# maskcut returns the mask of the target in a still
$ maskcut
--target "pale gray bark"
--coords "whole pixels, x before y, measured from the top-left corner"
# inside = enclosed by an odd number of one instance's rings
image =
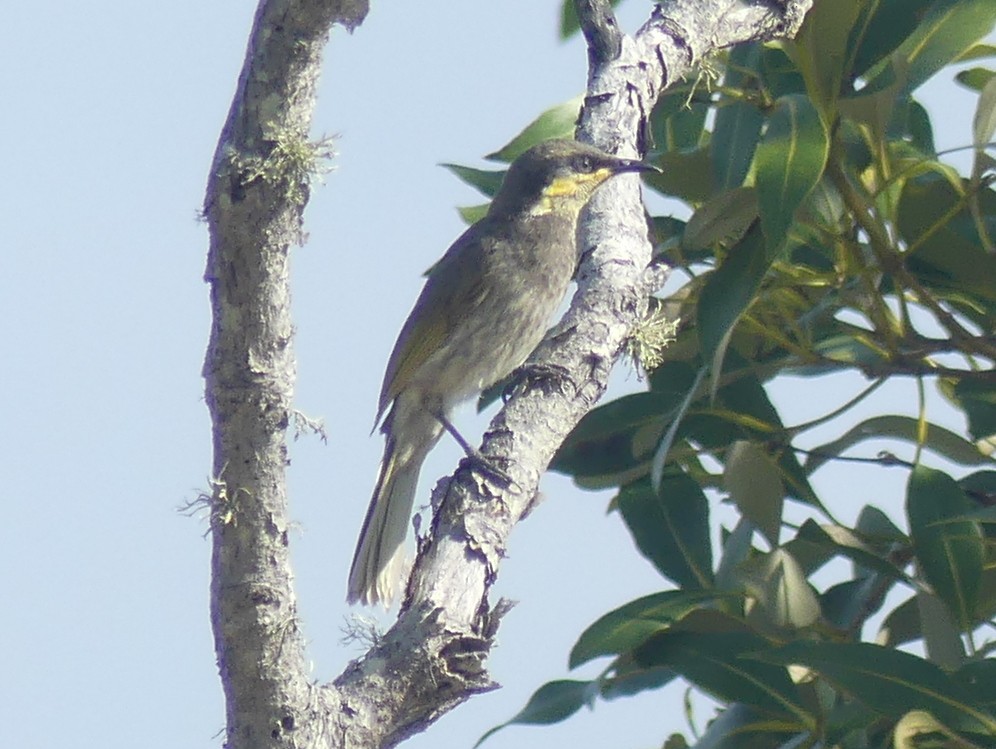
[[[322,47],[333,22],[352,28],[364,20],[366,3],[271,0],[260,4],[236,96],[213,163],[205,210],[211,234],[207,274],[214,318],[205,366],[206,392],[214,429],[212,619],[227,708],[227,747],[390,747],[422,729],[473,694],[493,688],[485,664],[504,605],[488,598],[511,528],[531,508],[540,478],[561,441],[605,391],[608,374],[646,300],[650,248],[637,180],[620,177],[601,190],[588,211],[579,237],[586,254],[580,271],[578,292],[557,336],[543,345],[534,360],[563,367],[566,374],[522,386],[493,421],[481,451],[507,470],[514,483],[506,488],[463,466],[435,491],[433,525],[422,540],[403,608],[395,625],[330,685],[309,684],[288,558],[285,433],[290,415],[294,374],[287,266],[289,248],[298,240],[308,185],[308,134]],[[578,136],[622,156],[642,153],[647,118],[660,93],[711,52],[739,42],[793,34],[813,0],[678,0],[661,5],[634,38],[619,33],[607,1],[579,1],[592,66]]]

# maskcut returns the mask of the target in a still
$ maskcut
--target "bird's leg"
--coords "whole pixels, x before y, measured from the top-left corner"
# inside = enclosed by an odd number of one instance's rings
[[[464,451],[468,461],[480,470],[506,486],[513,484],[511,477],[503,470],[494,465],[492,461],[483,455],[466,440],[443,413],[434,413],[436,418],[444,428],[451,435]]]
[[[443,413],[435,413],[436,418],[444,428],[456,441],[468,456],[475,456],[479,455],[478,451],[469,443],[448,419]]]

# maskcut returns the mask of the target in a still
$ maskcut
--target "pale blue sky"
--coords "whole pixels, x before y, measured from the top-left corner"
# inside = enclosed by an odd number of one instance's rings
[[[210,440],[200,370],[208,327],[207,289],[202,281],[207,229],[196,219],[209,162],[232,95],[255,5],[251,0],[125,4],[95,1],[85,5],[41,1],[10,6],[0,36],[0,88],[4,93],[5,178],[0,188],[5,248],[0,254],[0,318],[7,351],[0,404],[5,519],[0,554],[6,596],[0,634],[6,652],[0,706],[5,743],[18,748],[83,746],[205,749],[219,744],[224,715],[207,614],[209,545],[203,520],[176,512],[208,485]],[[292,540],[300,609],[317,680],[332,679],[358,650],[341,644],[346,571],[380,457],[381,441],[369,435],[384,363],[428,267],[463,228],[453,206],[480,202],[479,196],[436,165],[447,160],[475,164],[545,108],[583,90],[587,64],[581,42],[556,43],[556,2],[457,3],[429,0],[419,3],[375,3],[365,24],[351,36],[338,29],[331,36],[314,133],[339,135],[336,166],[307,209],[308,244],[294,253],[299,409],[326,422],[330,442],[305,437],[291,445],[292,513],[301,530]],[[407,744],[413,748],[470,746],[487,728],[512,716],[543,681],[566,677],[567,652],[581,630],[602,613],[662,585],[649,565],[637,557],[618,517],[603,515],[608,495],[581,494],[560,476],[543,481],[547,501],[515,532],[497,592],[521,602],[504,623],[490,668],[504,690],[474,699]],[[683,724],[677,687],[608,705],[552,728],[510,728],[488,740],[489,748],[654,746]],[[967,143],[973,98],[963,94],[942,104],[950,120],[935,124],[941,146]],[[460,449],[445,441],[425,465],[423,492],[456,464]],[[784,397],[791,422],[812,414],[814,382],[791,385]],[[650,5],[629,0],[620,11],[624,29],[633,31]],[[887,484],[869,484],[864,501],[897,494],[903,477],[894,471]],[[828,469],[818,477],[825,488],[860,471],[850,465],[845,474]],[[466,411],[458,421],[471,436],[484,427]],[[912,404],[911,387],[882,396]],[[636,379],[621,371],[618,388],[633,388]],[[944,87],[931,84],[935,106]]]

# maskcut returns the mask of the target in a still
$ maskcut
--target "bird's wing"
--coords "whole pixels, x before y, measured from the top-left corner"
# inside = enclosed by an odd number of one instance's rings
[[[422,365],[441,348],[467,312],[478,306],[486,294],[481,271],[482,253],[479,241],[480,227],[476,224],[459,237],[431,270],[425,285],[401,331],[387,365],[378,406],[377,423],[389,405],[412,380]]]

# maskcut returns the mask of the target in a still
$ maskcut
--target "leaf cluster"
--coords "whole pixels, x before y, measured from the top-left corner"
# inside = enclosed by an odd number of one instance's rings
[[[658,303],[680,326],[643,391],[592,410],[563,445],[552,466],[588,488],[616,487],[611,508],[622,516],[640,553],[652,563],[670,588],[626,604],[600,618],[581,635],[569,656],[571,669],[607,657],[607,665],[595,680],[557,680],[542,686],[511,723],[559,722],[598,698],[618,698],[683,679],[724,707],[702,735],[676,745],[743,747],[993,746],[996,742],[996,665],[982,636],[996,612],[996,440],[996,201],[991,140],[996,129],[996,73],[982,65],[996,56],[996,48],[980,42],[996,21],[992,0],[819,0],[795,42],[742,45],[709,65],[724,72],[717,86],[688,83],[667,91],[652,113],[653,158],[663,173],[646,177],[649,187],[685,205],[690,218],[654,217],[658,253],[686,282]],[[811,476],[828,462],[856,461],[907,471],[904,517],[891,518],[875,503],[866,504],[845,524],[814,488]],[[962,175],[935,149],[931,117],[915,97],[922,83],[956,63],[974,65],[956,74],[958,82],[979,94],[971,131],[972,170]],[[806,424],[785,424],[769,393],[786,374],[807,379],[818,404],[828,376],[842,371],[862,375],[867,386]],[[910,412],[856,417],[834,438],[812,447],[814,429],[841,423],[883,383],[900,378],[911,382]],[[964,435],[931,423],[925,388],[934,386],[966,420]],[[576,101],[546,112],[522,137],[563,135]],[[869,442],[883,438],[909,446],[908,455],[860,455]],[[463,169],[459,175],[487,192],[497,187],[495,174]],[[736,509],[735,521],[717,530],[716,496]],[[935,455],[964,468],[962,475],[926,465]],[[786,502],[805,516],[800,523],[785,520]],[[827,567],[835,582],[818,585],[813,574]]]

